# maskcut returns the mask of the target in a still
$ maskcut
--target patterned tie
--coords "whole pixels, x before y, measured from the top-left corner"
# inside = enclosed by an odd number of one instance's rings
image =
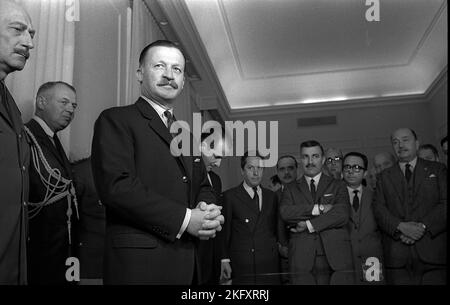
[[[359,208],[359,200],[358,193],[359,191],[354,189],[353,194],[354,192],[353,203],[352,203],[354,211],[357,212]]]
[[[408,162],[405,166],[405,177],[408,183],[409,183],[410,179],[411,179],[412,173],[410,167],[411,169],[411,165]]]
[[[254,193],[253,201],[254,199],[257,207],[257,210],[260,211],[259,201],[259,197],[257,191],[257,187],[255,187],[257,186],[253,187]]]
[[[313,200],[313,202],[315,202],[316,192],[316,188],[314,183],[315,183],[314,179],[311,179],[310,184],[310,189]]]
[[[173,115],[172,114],[169,110],[165,110],[167,111],[164,111],[164,114],[167,119],[167,128],[169,129],[169,133],[170,131],[171,126],[175,120]]]

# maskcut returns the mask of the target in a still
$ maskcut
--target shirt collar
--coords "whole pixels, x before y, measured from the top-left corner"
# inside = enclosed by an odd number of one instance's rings
[[[254,193],[253,188],[248,185],[245,181],[245,179],[243,182],[243,186],[244,188],[251,197],[255,196],[254,195]],[[257,187],[257,191],[259,194],[261,189],[259,185]]]
[[[173,116],[173,108],[164,107],[164,106],[159,103],[153,101],[146,97],[142,95],[141,94],[141,98],[142,98],[148,102],[155,110],[163,121],[164,122],[168,121],[167,120],[166,115],[165,117],[164,113],[168,109]]]
[[[350,196],[353,196],[354,194],[353,192],[356,190],[358,190],[358,195],[361,195],[362,193],[362,189],[363,191],[362,185],[358,185],[360,186],[356,188],[352,188],[348,186],[347,185],[348,192]]]
[[[44,131],[49,137],[53,138],[55,133],[53,132],[44,120],[39,117],[35,115],[31,118],[33,119],[41,126]]]
[[[314,179],[314,182],[316,186],[317,186],[321,177],[322,173],[323,172],[319,172],[316,176],[312,177],[306,176],[305,174],[305,178],[306,180],[308,185],[310,185],[311,178],[312,179]]]
[[[411,171],[413,171],[416,165],[417,161],[417,155],[412,161],[408,162],[403,162],[399,162],[399,164],[403,172],[405,169],[405,165],[408,163],[411,165]]]

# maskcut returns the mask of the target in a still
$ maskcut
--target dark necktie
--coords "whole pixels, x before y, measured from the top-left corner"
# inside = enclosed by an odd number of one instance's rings
[[[257,191],[257,187],[255,187],[257,186],[253,187],[254,193],[253,201],[254,200],[258,211],[260,210],[259,203],[259,197]]]
[[[167,128],[169,129],[169,133],[170,131],[171,126],[175,120],[173,115],[172,114],[169,110],[166,110],[164,113],[164,114],[167,119]]]
[[[354,189],[353,194],[354,192],[353,203],[352,203],[354,211],[357,212],[359,208],[359,200],[358,193],[359,191]]]
[[[310,184],[310,190],[313,200],[313,202],[315,202],[316,192],[316,188],[314,183],[315,183],[314,179],[311,179]]]
[[[411,179],[412,173],[410,167],[411,169],[411,165],[408,162],[405,166],[405,177],[408,183],[409,183],[410,179]]]

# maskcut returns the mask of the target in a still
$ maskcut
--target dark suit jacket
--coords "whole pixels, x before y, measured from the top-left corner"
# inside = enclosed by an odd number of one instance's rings
[[[104,267],[104,284],[192,284],[196,254],[194,239],[185,231],[180,240],[176,238],[184,220],[187,208],[194,208],[198,201],[217,202],[208,183],[205,166],[201,165],[201,179],[193,177],[193,157],[173,157],[170,150],[171,135],[161,119],[148,102],[141,98],[134,104],[129,106],[112,108],[102,112],[95,124],[92,148],[92,162],[94,179],[99,196],[106,209],[106,237]],[[199,186],[196,181],[201,181]]]
[[[447,194],[447,170],[443,164],[429,161],[418,158],[413,174],[414,184],[412,200],[408,202],[408,192],[406,179],[398,164],[383,171],[378,177],[373,205],[376,219],[382,232],[382,239],[384,250],[385,263],[387,267],[402,267],[406,264],[410,251],[409,247],[415,247],[419,256],[425,263],[436,264],[446,264]],[[427,229],[423,237],[412,246],[402,243],[396,230],[399,223],[410,221],[421,222],[426,225]]]
[[[279,275],[263,275],[269,273],[280,273],[280,263],[277,240],[277,234],[278,204],[274,193],[268,189],[262,188],[262,208],[260,212],[257,208],[255,202],[246,191],[242,183],[238,186],[228,190],[224,194],[224,199],[223,212],[225,220],[221,237],[222,245],[222,258],[229,258],[231,261],[233,284],[280,284],[280,279]]]
[[[79,253],[80,265],[83,266],[80,271],[81,278],[96,279],[103,278],[103,260],[105,233],[106,224],[105,217],[105,208],[101,203],[95,188],[92,172],[90,157],[72,165],[80,213],[79,238],[80,244]]]
[[[200,263],[198,265],[200,268],[202,282],[199,284],[219,284],[220,272],[220,259],[218,237],[219,231],[215,238],[207,240],[198,240],[199,261]],[[217,200],[216,204],[222,207],[222,185],[220,177],[214,172],[210,171],[209,174],[212,184],[212,189],[216,196]]]
[[[20,112],[14,100],[4,85],[0,83],[0,233],[0,284],[27,284],[26,265],[27,212],[26,203],[28,200],[28,172],[30,157],[29,140],[24,130]],[[12,117],[11,120],[8,113],[3,104],[6,103],[11,113]]]
[[[342,181],[334,179],[326,175],[322,174],[317,189],[315,202],[326,204],[332,204],[333,208],[328,212],[322,215],[317,216],[313,216],[312,212],[314,205],[310,190],[304,177],[297,181],[287,185],[283,193],[280,209],[280,213],[283,220],[290,224],[295,224],[303,220],[309,220],[317,233],[310,233],[308,229],[299,233],[291,233],[289,241],[289,257],[291,272],[297,273],[298,272],[311,271],[314,265],[315,251],[315,246],[319,235],[323,244],[324,251],[331,268],[335,271],[349,270],[353,270],[353,263],[351,245],[348,224],[350,209],[347,190]]]
[[[67,284],[65,274],[68,267],[65,264],[68,257],[77,255],[77,218],[74,204],[72,201],[71,232],[71,245],[69,245],[69,236],[67,224],[67,217],[68,201],[67,196],[49,205],[42,208],[35,216],[31,215],[29,220],[28,277],[30,284]],[[39,123],[32,119],[26,125],[35,137],[41,148],[43,153],[51,168],[58,169],[63,177],[67,179],[72,179],[71,167],[66,155],[61,155]],[[30,169],[30,202],[37,203],[42,201],[47,193],[46,188],[42,182],[40,176],[32,162]],[[49,175],[40,161],[40,174],[47,180]],[[50,181],[55,184],[55,178]]]
[[[362,195],[359,208],[357,212],[352,209],[350,216],[350,233],[352,245],[354,264],[355,262],[355,270],[359,275],[362,271],[362,266],[368,257],[377,257],[383,266],[383,253],[381,241],[381,237],[379,229],[375,219],[372,207],[373,192],[368,187],[363,187],[362,191]]]

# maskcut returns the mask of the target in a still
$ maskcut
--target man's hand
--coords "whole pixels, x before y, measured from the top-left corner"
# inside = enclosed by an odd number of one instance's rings
[[[400,236],[401,241],[406,244],[411,245],[415,243],[415,240],[412,239],[402,234]]]
[[[297,223],[296,227],[289,228],[291,229],[289,230],[293,233],[299,233],[304,231],[307,230],[307,226],[305,221],[301,221]]]
[[[324,214],[330,211],[333,207],[333,205],[331,204],[323,204],[324,208],[323,214],[324,212]]]
[[[216,236],[216,232],[221,231],[222,226],[220,225],[224,223],[224,218],[221,212],[222,207],[218,206],[214,204],[209,204],[209,205],[204,202],[200,202],[195,209],[191,209],[191,218],[187,227],[187,232],[203,240],[207,240]]]
[[[422,238],[422,237],[425,232],[426,227],[423,224],[415,222],[401,222],[398,226],[397,228],[401,233],[407,237],[416,241]]]
[[[220,282],[231,279],[231,276],[232,270],[231,266],[229,262],[221,262],[221,263]]]
[[[284,258],[288,258],[288,248],[287,246],[283,246],[280,244],[278,244],[278,248],[280,256]]]

